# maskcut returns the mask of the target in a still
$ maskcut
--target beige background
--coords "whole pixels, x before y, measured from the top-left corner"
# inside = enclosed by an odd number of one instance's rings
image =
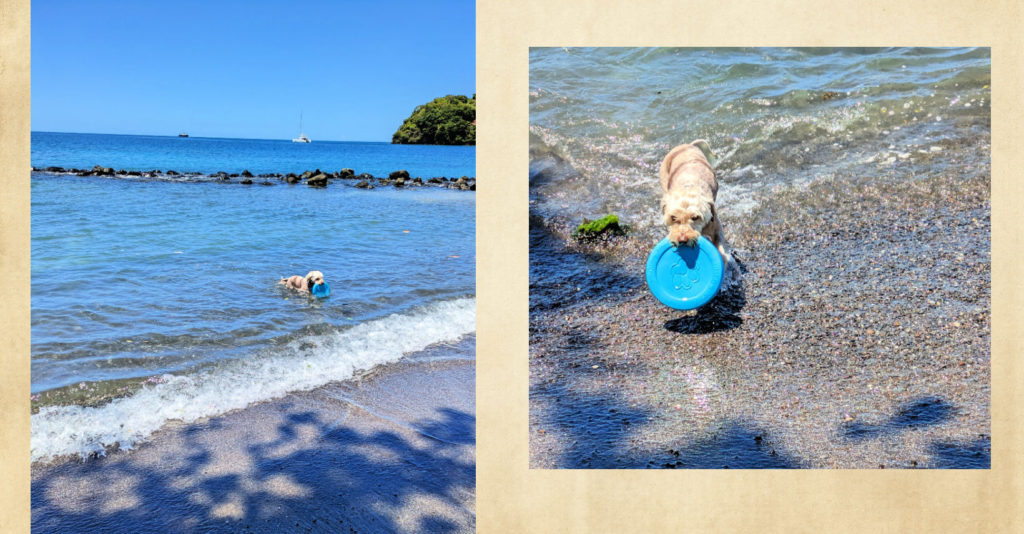
[[[768,2],[751,0],[724,2],[573,2],[568,1],[479,2],[477,9],[478,176],[481,186],[477,192],[478,258],[478,528],[480,532],[858,532],[1023,531],[1024,520],[1020,410],[1022,403],[1021,283],[1017,282],[1021,224],[1014,214],[1024,192],[1021,122],[1024,117],[1022,4],[1019,0],[969,1]],[[527,468],[528,320],[527,208],[528,47],[584,45],[834,46],[943,45],[991,46],[993,59],[992,324],[992,469],[980,471],[629,471],[531,470]],[[8,283],[0,285],[0,471],[0,532],[27,532],[29,528],[29,52],[29,8],[27,0],[0,0],[0,273]]]
[[[0,284],[0,363],[0,532],[29,532],[29,525],[29,287],[30,206],[28,172],[30,168],[29,80],[29,3],[25,0],[0,0],[0,278],[11,282]]]

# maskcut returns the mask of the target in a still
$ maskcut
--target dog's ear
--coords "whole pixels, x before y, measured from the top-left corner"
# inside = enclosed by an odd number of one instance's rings
[[[669,175],[670,163],[669,156],[671,155],[671,151],[663,160],[659,170],[659,178],[663,193],[669,191],[670,181],[670,173]],[[663,206],[664,208],[664,201]]]
[[[709,202],[709,206],[711,215],[711,219],[707,222],[717,219],[717,214],[714,202]]]
[[[707,141],[699,139],[692,142],[691,145],[695,146],[700,149],[703,153],[709,165],[713,168],[717,165],[717,158],[711,149]]]

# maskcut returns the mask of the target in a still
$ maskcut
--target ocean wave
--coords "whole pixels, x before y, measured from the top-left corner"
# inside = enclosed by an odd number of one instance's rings
[[[97,407],[86,407],[77,405],[44,407],[31,417],[31,462],[44,461],[66,456],[88,457],[94,454],[103,455],[109,447],[130,450],[170,420],[178,420],[189,423],[204,417],[216,416],[254,403],[284,396],[290,392],[310,390],[328,383],[353,377],[357,372],[400,360],[405,355],[422,350],[433,344],[455,341],[475,331],[475,299],[463,298],[434,303],[405,314],[397,314],[360,324],[340,332],[292,340],[285,347],[259,353],[247,359],[231,361],[192,375],[164,375],[134,394]]]

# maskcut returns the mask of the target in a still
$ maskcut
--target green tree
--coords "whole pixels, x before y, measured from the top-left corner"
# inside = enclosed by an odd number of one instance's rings
[[[471,98],[461,95],[449,95],[435,99],[423,105],[417,106],[392,137],[392,143],[403,144],[473,145],[475,145],[475,93]]]

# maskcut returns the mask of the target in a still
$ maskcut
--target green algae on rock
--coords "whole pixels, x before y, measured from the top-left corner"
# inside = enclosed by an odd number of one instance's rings
[[[592,239],[604,235],[625,235],[628,227],[619,224],[619,217],[613,214],[609,214],[601,218],[593,221],[586,219],[577,228],[572,234],[575,239]]]

